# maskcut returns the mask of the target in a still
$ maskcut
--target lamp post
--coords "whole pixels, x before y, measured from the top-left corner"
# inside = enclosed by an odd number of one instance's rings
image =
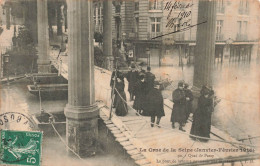
[[[122,42],[121,47],[122,51],[125,52],[125,48],[124,44],[125,46],[126,33],[122,33],[122,40],[121,44]]]
[[[147,65],[150,66],[150,51],[149,47],[146,48],[147,60]]]
[[[232,54],[232,49],[233,49],[231,45],[234,41],[232,41],[234,40],[230,38],[226,40],[226,44],[229,48],[230,51],[229,60],[230,61]]]
[[[7,55],[4,55],[4,62],[6,66],[7,80],[9,86],[9,64],[10,58],[9,54],[5,54]]]

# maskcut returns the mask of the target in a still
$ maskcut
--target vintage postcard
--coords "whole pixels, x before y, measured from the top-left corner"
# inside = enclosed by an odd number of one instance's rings
[[[260,31],[260,0],[255,0],[0,0],[0,79],[0,129],[1,133],[0,148],[0,165],[78,166],[86,165],[91,166],[164,166],[168,165],[175,166],[227,165],[260,166],[260,131],[260,76],[259,71],[260,51],[259,47]]]

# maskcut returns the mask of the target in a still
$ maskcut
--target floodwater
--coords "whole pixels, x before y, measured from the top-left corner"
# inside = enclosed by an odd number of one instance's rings
[[[240,63],[242,64],[233,63],[214,66],[214,88],[217,97],[221,99],[221,101],[215,108],[212,119],[212,124],[223,131],[228,133],[238,139],[245,138],[249,136],[258,136],[260,124],[259,115],[259,101],[260,97],[259,76],[259,65],[255,61],[250,63]],[[63,111],[65,106],[67,103],[67,99],[42,99],[41,104],[40,103],[39,97],[29,93],[26,86],[32,82],[26,78],[12,83],[8,86],[3,84],[1,87],[1,113],[9,111],[18,112],[25,114],[29,116],[40,112],[40,105],[45,111],[50,112]],[[51,162],[55,162],[55,165],[61,165],[65,162],[69,165],[96,165],[103,165],[104,162],[113,166],[125,164],[127,166],[133,164],[130,162],[124,161],[124,156],[120,156],[112,154],[101,154],[96,157],[87,159],[81,161],[74,157],[68,156],[66,154],[66,148],[59,138],[54,136],[53,138],[43,138],[43,161],[42,165],[52,165]],[[183,79],[192,85],[193,73],[193,66],[184,66],[182,71],[181,67],[168,66],[170,67],[152,68],[152,72],[155,72],[157,78],[167,78],[173,81],[171,86],[167,87],[167,90],[163,91],[164,97],[171,98],[172,91],[176,86],[179,80]]]
[[[215,108],[214,112],[212,116],[212,124],[218,128],[228,133],[237,139],[246,138],[249,136],[259,136],[260,118],[259,114],[260,112],[260,103],[259,105],[260,97],[260,84],[259,65],[256,60],[249,62],[232,62],[216,63],[214,67],[213,78],[213,87],[216,95],[221,101]],[[168,67],[153,68],[152,71],[158,79],[169,79],[173,83],[163,91],[163,97],[171,99],[171,94],[178,84],[178,80],[184,80],[192,87],[193,80],[193,76],[194,66],[183,66],[183,68],[178,66],[166,66]]]
[[[74,166],[82,165],[91,166],[102,166],[106,163],[105,165],[112,166],[129,166],[133,165],[132,161],[127,160],[126,156],[112,153],[106,153],[100,150],[99,154],[93,157],[81,160],[80,160],[75,156],[72,155],[68,156],[66,151],[66,147],[57,135],[55,135],[52,137],[48,137],[43,134],[42,155],[42,166],[49,166],[53,165],[58,166],[65,166],[63,165]],[[29,93],[27,86],[28,85],[33,83],[27,79],[22,79],[10,84],[9,86],[5,85],[0,86],[1,93],[0,94],[0,105],[1,109],[0,114],[8,112],[18,112],[28,116],[29,117],[36,113],[40,113],[40,102],[39,97]],[[67,99],[57,98],[58,99],[52,98],[51,100],[42,98],[41,103],[42,108],[47,112],[52,112],[63,111],[65,106],[67,103]],[[24,126],[15,121],[10,124],[4,126],[8,129],[20,130],[20,129],[24,130]],[[64,135],[62,140],[66,140]]]

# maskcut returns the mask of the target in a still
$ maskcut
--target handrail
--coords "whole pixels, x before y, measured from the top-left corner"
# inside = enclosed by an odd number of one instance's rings
[[[255,139],[260,138],[260,136],[256,136],[250,137],[250,136],[247,138],[238,139],[238,141],[242,141],[251,139]]]

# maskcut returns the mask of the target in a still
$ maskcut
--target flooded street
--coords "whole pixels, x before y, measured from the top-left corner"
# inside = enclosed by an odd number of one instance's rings
[[[255,60],[250,63],[248,62],[227,62],[223,64],[215,64],[214,68],[213,81],[213,86],[216,95],[221,101],[215,108],[212,120],[212,124],[218,128],[230,134],[234,137],[238,139],[242,138],[246,138],[249,136],[258,136],[257,132],[260,126],[259,113],[260,109],[259,108],[260,93],[259,88],[260,79],[259,72],[259,64],[257,64]],[[163,93],[164,97],[171,99],[172,90],[176,88],[178,80],[184,80],[192,86],[193,78],[193,66],[184,66],[182,71],[182,67],[176,66],[168,66],[170,67],[153,68],[152,70],[156,75],[157,78],[165,79],[166,78],[173,81],[172,85],[166,88],[166,89]]]
[[[80,160],[74,156],[68,156],[67,154],[66,147],[56,135],[52,137],[48,137],[43,134],[42,155],[42,164],[40,165],[47,166],[52,165],[59,166],[63,166],[65,162],[66,165],[73,166],[79,165],[94,166],[102,166],[105,162],[107,166],[108,165],[119,166],[129,166],[133,164],[130,162],[125,158],[123,154],[120,155],[112,153],[106,153],[101,151],[94,157]],[[8,112],[16,112],[31,117],[33,114],[40,113],[40,102],[39,97],[29,93],[27,86],[28,85],[33,83],[27,79],[22,79],[10,84],[9,86],[5,85],[1,85],[1,109],[0,114]],[[67,103],[67,99],[56,99],[54,98],[50,99],[46,99],[42,98],[42,108],[47,112],[54,112],[63,111],[65,106]],[[9,129],[20,130],[18,129],[24,130],[25,126],[15,121],[11,123],[4,123],[4,127]],[[65,136],[63,136],[63,140],[66,140]]]
[[[257,136],[257,131],[260,126],[259,113],[259,101],[260,97],[259,86],[259,73],[258,75],[259,65],[255,62],[247,63],[236,63],[216,64],[214,68],[214,88],[216,95],[221,101],[215,108],[212,120],[212,124],[218,128],[230,134],[237,139],[244,138],[249,136]],[[29,93],[27,85],[32,83],[26,79],[22,79],[8,86],[2,86],[1,95],[1,112],[10,111],[10,107],[14,111],[24,113],[28,115],[32,115],[40,112],[40,102],[39,97]],[[166,88],[163,92],[164,97],[171,99],[172,90],[175,89],[179,79],[183,79],[191,85],[192,85],[193,75],[193,66],[184,66],[182,73],[182,68],[178,66],[166,66],[158,68],[153,67],[151,72],[155,73],[156,77],[163,79],[167,78],[172,81],[172,84]],[[43,109],[47,112],[54,112],[63,111],[65,106],[67,103],[67,99],[54,98],[50,99],[43,99],[41,104]]]

